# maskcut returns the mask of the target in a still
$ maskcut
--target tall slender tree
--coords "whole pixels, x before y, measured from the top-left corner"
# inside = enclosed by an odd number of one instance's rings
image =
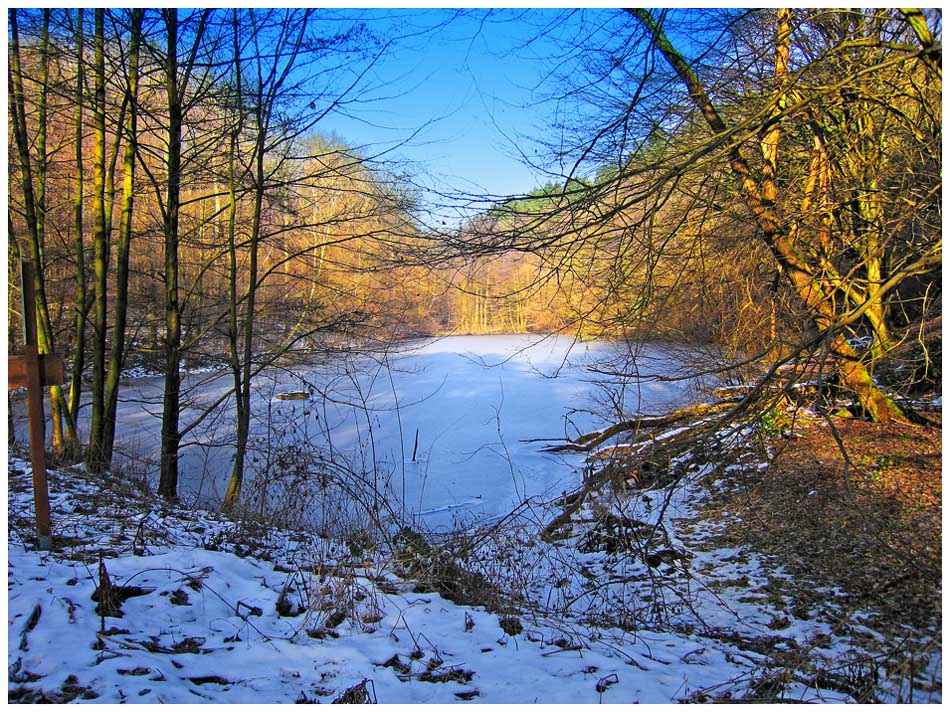
[[[87,310],[87,284],[85,263],[84,224],[84,192],[85,170],[83,145],[84,141],[85,68],[84,14],[83,8],[77,8],[75,23],[76,69],[74,134],[75,138],[75,171],[73,205],[73,228],[75,276],[74,334],[72,352],[70,386],[68,400],[68,412],[73,423],[77,422],[79,410],[85,361]]]
[[[133,213],[135,190],[135,172],[137,148],[137,116],[139,60],[144,10],[140,8],[133,8],[130,13],[130,45],[127,62],[127,84],[125,101],[127,108],[124,142],[122,207],[116,251],[115,290],[111,347],[105,383],[105,412],[100,451],[100,466],[111,464],[115,435],[120,370],[124,362],[127,317],[129,306],[128,301],[131,239],[133,226]]]
[[[182,64],[179,60],[178,45],[181,38],[177,8],[162,10],[166,31],[164,67],[167,115],[167,140],[165,193],[163,209],[165,338],[164,342],[165,362],[160,465],[159,494],[168,499],[177,498],[178,476],[178,464],[181,435],[179,424],[181,405],[181,393],[182,315],[180,295],[179,226],[181,203],[182,139],[185,109],[189,102],[187,92],[208,25],[211,11],[206,9],[200,12],[195,26],[189,29],[191,44]]]
[[[242,486],[250,426],[253,362],[259,282],[259,260],[263,234],[264,200],[271,187],[271,179],[267,168],[268,152],[275,155],[282,144],[286,145],[288,138],[285,127],[276,127],[276,113],[285,94],[284,85],[294,69],[304,45],[310,11],[257,11],[251,8],[247,14],[248,24],[253,34],[251,65],[254,79],[248,87],[242,80],[241,65],[244,60],[239,46],[236,11],[234,17],[235,80],[238,111],[247,101],[250,106],[252,140],[250,181],[253,204],[249,237],[247,243],[247,290],[242,296],[245,317],[239,325],[237,319],[236,266],[233,215],[230,227],[230,309],[232,370],[237,404],[237,426],[234,463],[224,502],[225,507],[233,507],[237,502]],[[234,207],[234,177],[232,172],[229,192]],[[266,52],[261,42],[266,39],[270,45]],[[236,130],[240,131],[245,122],[239,119]]]
[[[241,177],[238,173],[238,148],[244,125],[242,60],[242,49],[239,11],[235,8],[232,12],[232,43],[234,60],[234,76],[235,98],[233,103],[235,111],[229,138],[228,167],[228,213],[227,230],[228,252],[228,336],[229,361],[233,380],[238,434],[232,471],[224,501],[225,508],[232,509],[239,499],[243,480],[248,435],[246,426],[242,429],[242,424],[250,420],[245,413],[245,401],[243,397],[243,379],[244,373],[239,344],[239,323],[238,250],[236,236],[237,223],[238,183]]]
[[[109,221],[109,205],[107,198],[106,111],[105,32],[105,10],[97,7],[94,11],[94,44],[93,77],[94,91],[92,104],[94,145],[93,168],[93,352],[91,395],[91,413],[89,437],[86,452],[86,461],[91,470],[100,471],[103,467],[102,447],[105,424],[105,376],[108,306],[108,268],[110,248]]]
[[[179,298],[179,238],[180,180],[182,140],[182,101],[179,88],[178,35],[178,9],[172,8],[163,11],[167,31],[166,60],[164,69],[166,81],[168,121],[166,169],[167,173],[166,194],[163,218],[165,303],[165,359],[159,494],[167,498],[177,497],[180,399],[181,317]]]

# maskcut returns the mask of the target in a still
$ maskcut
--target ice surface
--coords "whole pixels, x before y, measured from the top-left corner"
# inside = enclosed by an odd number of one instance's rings
[[[542,453],[542,443],[525,440],[572,438],[616,421],[618,402],[627,411],[659,412],[689,397],[685,383],[622,381],[596,372],[601,365],[618,357],[618,346],[602,342],[581,343],[564,336],[503,335],[449,337],[418,342],[392,353],[337,359],[327,364],[271,370],[255,379],[253,394],[252,452],[247,464],[248,480],[288,465],[280,454],[303,446],[312,454],[318,451],[336,468],[349,469],[378,490],[403,522],[414,519],[429,529],[447,528],[460,519],[482,519],[502,515],[528,498],[555,495],[576,485],[580,477],[581,458]],[[186,435],[180,461],[181,495],[217,503],[226,488],[233,456],[234,431],[233,402],[229,400],[221,410]],[[162,379],[153,377],[131,381],[120,394],[116,450],[119,459],[146,461],[154,474],[159,455]],[[183,427],[196,418],[201,408],[225,396],[232,383],[228,375],[194,374],[184,378],[188,401],[180,419]],[[641,353],[640,363],[660,371],[671,357],[658,348]],[[276,394],[304,390],[312,394],[308,400],[277,400]]]

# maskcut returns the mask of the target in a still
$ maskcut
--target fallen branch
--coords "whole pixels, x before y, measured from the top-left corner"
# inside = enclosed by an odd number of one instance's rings
[[[716,429],[715,423],[721,421],[711,415],[729,410],[724,418],[731,418],[747,407],[751,400],[752,393],[674,410],[666,415],[646,415],[618,423],[604,430],[582,435],[567,444],[544,448],[548,452],[572,451],[588,453],[589,474],[579,488],[561,500],[562,511],[541,532],[542,541],[551,542],[571,536],[569,530],[565,531],[575,514],[581,509],[590,493],[610,481],[619,480],[626,486],[649,488],[676,476],[671,467],[676,457],[696,446],[703,436]],[[610,446],[594,451],[603,443],[622,433],[639,433],[647,430],[644,436],[618,446]]]
[[[580,452],[589,452],[599,445],[617,435],[627,432],[636,432],[672,426],[689,419],[694,419],[735,406],[742,401],[738,398],[729,398],[712,403],[696,405],[676,410],[664,415],[645,415],[617,423],[605,429],[582,435],[574,440],[562,445],[554,445],[544,448],[544,451],[553,453],[569,451]]]

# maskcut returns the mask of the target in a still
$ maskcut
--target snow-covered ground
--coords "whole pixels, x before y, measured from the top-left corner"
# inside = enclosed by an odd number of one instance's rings
[[[479,702],[666,702],[742,673],[742,664],[728,660],[726,652],[686,636],[642,634],[595,642],[537,621],[512,634],[501,629],[499,617],[480,609],[458,606],[432,593],[416,593],[378,561],[356,566],[331,542],[274,530],[258,543],[235,526],[205,513],[159,508],[129,514],[130,502],[104,506],[98,515],[84,514],[98,487],[90,483],[56,477],[54,503],[57,534],[83,543],[67,557],[33,551],[15,533],[9,544],[9,660],[12,686],[46,691],[49,697],[71,686],[97,702],[285,702],[333,699],[366,679],[381,702],[453,702],[475,693]],[[124,601],[121,618],[98,616],[92,596],[100,580],[96,552],[105,550],[105,563],[112,584],[138,586],[145,594]],[[25,463],[14,461],[10,512],[30,509]],[[426,671],[446,676],[442,684],[422,677]],[[291,610],[278,613],[281,594],[289,598]]]
[[[684,539],[676,521],[691,517],[690,502],[703,495],[701,486],[683,486],[655,519],[665,533],[663,551],[684,552],[652,568],[640,552],[619,553],[582,545],[583,537],[544,546],[526,524],[492,540],[497,563],[493,583],[513,585],[512,572],[522,572],[522,594],[504,608],[456,604],[409,577],[399,559],[383,547],[372,552],[318,535],[232,521],[212,512],[168,506],[121,482],[89,478],[81,471],[51,472],[55,553],[34,550],[29,464],[12,457],[9,464],[8,651],[10,701],[37,701],[266,703],[332,701],[350,698],[388,703],[663,703],[725,695],[770,697],[776,690],[791,700],[848,701],[847,685],[869,654],[838,635],[827,610],[788,614],[780,598],[762,593],[787,577],[764,566],[754,552],[703,549],[701,535]],[[132,593],[116,611],[99,613],[94,595],[103,580],[100,557],[112,587]],[[930,701],[939,701],[940,648],[914,671],[937,684]],[[656,515],[665,493],[652,491],[628,512],[634,516]],[[875,639],[856,617],[850,631]],[[793,674],[779,666],[790,658],[798,661]],[[890,699],[908,698],[899,681]]]

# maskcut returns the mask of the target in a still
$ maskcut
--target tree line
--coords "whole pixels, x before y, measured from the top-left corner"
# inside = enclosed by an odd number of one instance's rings
[[[533,277],[520,266],[472,266],[422,227],[413,185],[379,159],[319,131],[323,117],[366,98],[365,77],[399,38],[377,36],[361,21],[311,10],[99,10],[9,10],[9,303],[15,311],[19,259],[35,262],[40,353],[58,352],[69,362],[69,386],[51,388],[51,448],[60,459],[83,460],[94,473],[106,470],[113,460],[120,377],[130,360],[145,362],[164,376],[159,493],[176,497],[181,440],[215,409],[182,423],[182,370],[209,363],[231,373],[232,388],[214,407],[232,407],[236,415],[235,459],[225,504],[234,505],[240,496],[251,418],[251,383],[256,373],[293,357],[305,358],[340,345],[436,333],[559,328],[535,297],[532,317],[524,307],[529,297],[511,293],[507,280],[527,286]],[[12,311],[7,325],[10,343],[19,338],[19,321]],[[80,433],[80,409],[88,407],[87,433]]]

